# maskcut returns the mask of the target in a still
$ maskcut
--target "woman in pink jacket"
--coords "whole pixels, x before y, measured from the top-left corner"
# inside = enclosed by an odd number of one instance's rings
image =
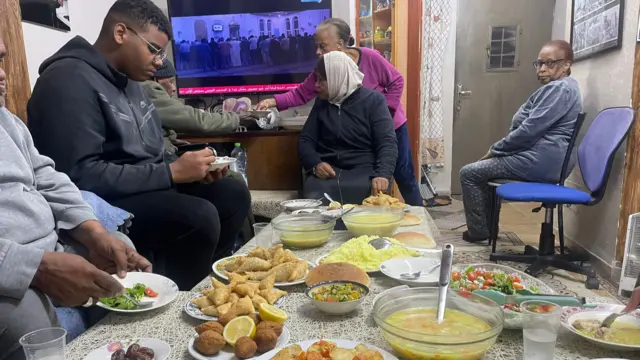
[[[394,178],[406,203],[416,206],[423,206],[422,200],[414,173],[409,138],[406,123],[406,116],[401,101],[404,84],[403,76],[376,50],[367,48],[350,47],[353,43],[353,39],[350,35],[351,31],[347,23],[337,18],[331,18],[326,20],[317,27],[315,36],[316,48],[316,55],[319,57],[331,51],[342,51],[351,57],[364,75],[363,86],[378,91],[383,94],[387,102],[387,106],[394,120],[394,126],[398,144],[398,154],[394,174]],[[257,106],[258,109],[266,109],[270,107],[276,107],[281,111],[293,107],[304,105],[316,97],[316,75],[313,71],[300,86],[286,93],[277,95],[273,98],[261,101]],[[311,171],[316,169],[305,169]]]

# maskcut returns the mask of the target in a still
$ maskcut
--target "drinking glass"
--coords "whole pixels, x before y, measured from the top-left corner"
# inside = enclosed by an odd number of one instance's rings
[[[46,328],[34,331],[27,334],[20,338],[19,342],[25,352],[26,360],[64,360],[65,358],[66,337],[67,333],[65,329],[56,327],[54,328]]]
[[[555,304],[545,301],[533,300],[521,303],[520,306],[523,316],[524,360],[544,360],[553,359],[557,336],[561,321],[562,308]]]
[[[273,235],[273,230],[268,228],[270,224],[265,222],[261,223],[255,223],[253,226],[254,230],[254,234],[256,242],[256,246],[261,246],[269,249],[272,245]]]

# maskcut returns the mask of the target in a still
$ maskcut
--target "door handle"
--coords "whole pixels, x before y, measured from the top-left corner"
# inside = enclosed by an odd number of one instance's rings
[[[471,97],[472,93],[472,91],[464,89],[463,85],[461,84],[457,84],[456,86],[455,101],[455,108],[457,112],[460,112],[462,106],[461,102],[462,98],[467,97]]]

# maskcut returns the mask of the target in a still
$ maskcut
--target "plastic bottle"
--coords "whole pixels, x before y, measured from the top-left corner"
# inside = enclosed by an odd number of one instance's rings
[[[238,172],[242,175],[246,183],[248,184],[247,179],[246,171],[247,167],[247,158],[245,150],[242,148],[240,143],[235,143],[235,148],[231,153],[231,157],[236,159],[236,162],[231,166],[231,170]]]

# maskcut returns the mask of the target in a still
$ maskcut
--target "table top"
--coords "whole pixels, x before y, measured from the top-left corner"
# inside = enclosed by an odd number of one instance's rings
[[[139,314],[125,314],[111,313],[92,328],[68,345],[68,360],[81,360],[90,351],[111,342],[135,338],[157,338],[165,341],[173,347],[169,359],[192,359],[187,350],[187,344],[195,334],[193,328],[202,322],[187,316],[182,310],[185,304],[195,292],[211,286],[208,278],[194,288],[194,292],[181,292],[174,302],[162,309]],[[372,274],[370,287],[371,293],[355,313],[344,316],[331,316],[320,312],[305,298],[303,285],[282,288],[290,293],[284,299],[282,306],[289,316],[286,326],[291,330],[291,343],[312,339],[347,339],[375,345],[388,351],[392,351],[380,334],[371,316],[372,302],[375,296],[385,290],[400,284],[380,274]],[[618,356],[627,359],[634,359],[639,357],[630,353],[615,354],[611,351],[596,347],[590,343],[585,342],[564,330],[558,337],[554,359],[558,360],[589,359]],[[504,330],[485,358],[495,360],[518,359],[522,357],[522,331]],[[351,237],[345,232],[335,230],[327,244],[319,248],[293,251],[298,257],[314,262],[317,258],[338,247]],[[437,236],[437,232],[430,217],[423,208],[412,208],[412,212],[420,215],[426,220],[421,225],[399,230],[420,232]],[[453,263],[482,262],[488,253],[476,250],[466,251],[462,249],[457,251]],[[255,238],[245,245],[239,252],[243,253],[255,247]]]

